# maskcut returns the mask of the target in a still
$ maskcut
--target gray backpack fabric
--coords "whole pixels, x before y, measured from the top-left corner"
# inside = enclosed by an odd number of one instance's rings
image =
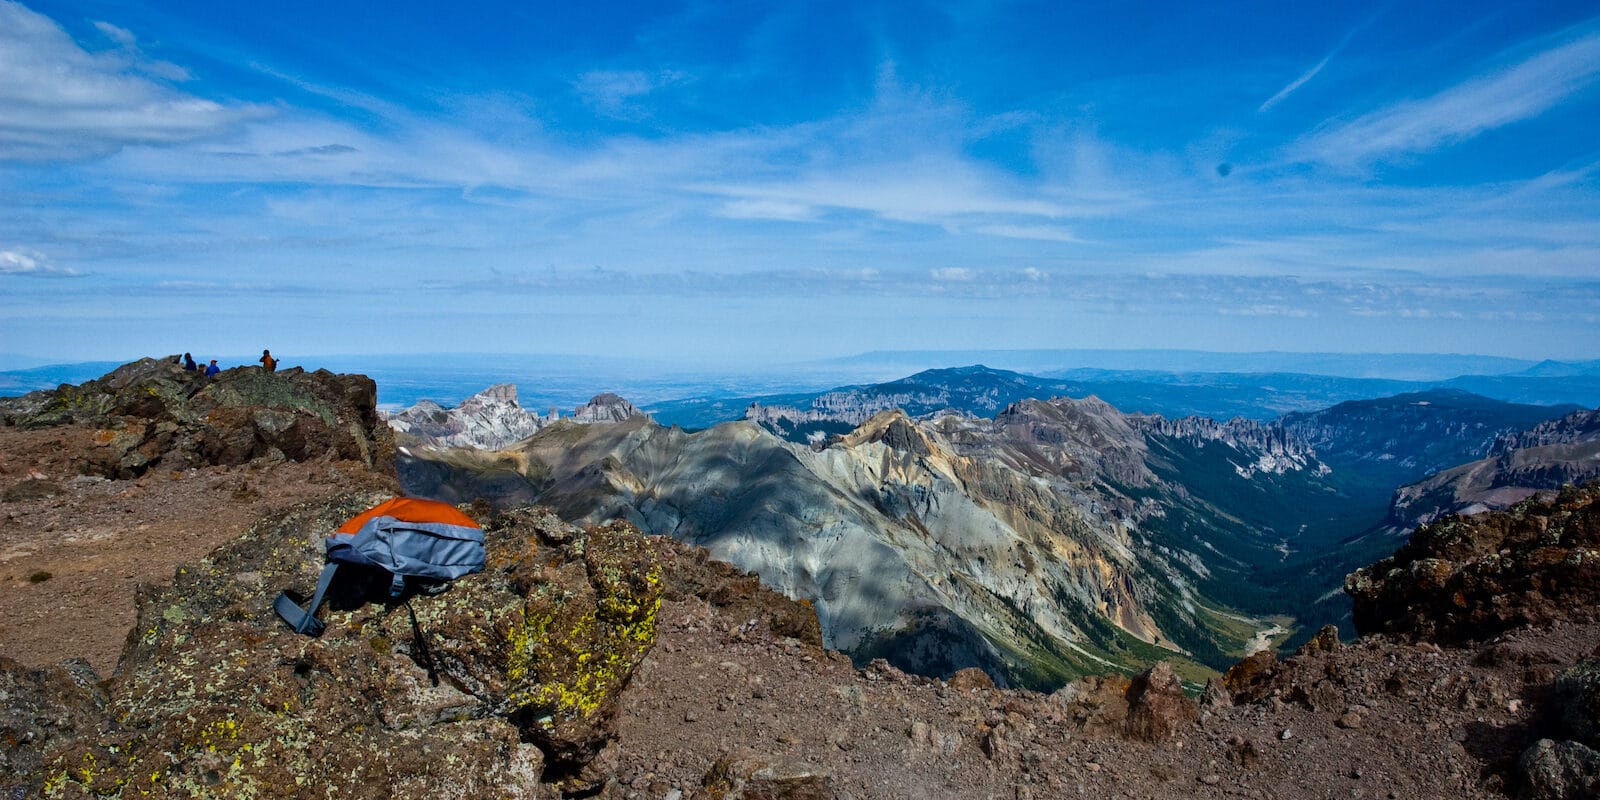
[[[315,615],[341,563],[383,570],[390,575],[389,598],[398,601],[409,588],[423,590],[442,589],[448,581],[484,569],[486,557],[481,527],[447,503],[400,497],[377,506],[343,524],[339,530],[325,539],[326,562],[309,606],[303,610],[287,592],[280,593],[274,603],[275,610],[296,632],[316,636],[325,626]]]

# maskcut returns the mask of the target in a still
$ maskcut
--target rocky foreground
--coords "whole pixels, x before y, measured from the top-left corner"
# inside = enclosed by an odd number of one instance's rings
[[[975,669],[941,680],[905,674],[881,661],[862,666],[822,647],[816,614],[694,548],[620,524],[577,529],[538,509],[469,507],[486,525],[490,568],[455,582],[449,592],[392,606],[347,591],[322,613],[329,630],[317,640],[294,634],[273,615],[269,603],[280,587],[308,592],[320,563],[320,539],[333,525],[391,493],[381,477],[355,491],[325,482],[318,496],[273,511],[203,558],[186,558],[170,583],[139,590],[135,625],[104,633],[125,639],[114,669],[20,658],[11,640],[0,640],[0,793],[8,797],[507,797],[718,798],[1226,797],[1593,798],[1600,789],[1600,629],[1592,599],[1600,578],[1600,488],[1566,491],[1556,500],[1424,527],[1407,549],[1350,581],[1365,636],[1350,644],[1321,635],[1292,657],[1252,656],[1192,699],[1163,664],[1141,675],[1082,679],[1049,694],[999,689]],[[64,465],[105,462],[42,449],[30,463],[6,462],[3,540],[48,541],[33,515],[87,513],[107,495],[73,491]],[[275,446],[245,465],[194,465],[195,475],[330,475],[354,468],[333,448],[296,462]],[[149,467],[138,477],[106,478],[105,486],[132,490],[158,508],[161,497],[226,505],[234,487],[155,475]],[[11,490],[40,480],[66,486],[54,495]],[[0,426],[0,446],[41,431]],[[45,616],[36,625],[66,631],[76,620]],[[92,546],[146,547],[132,535]],[[28,556],[5,562],[10,573],[26,573]]]

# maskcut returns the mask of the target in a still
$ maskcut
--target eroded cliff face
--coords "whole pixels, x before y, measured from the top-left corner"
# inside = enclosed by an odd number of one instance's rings
[[[1325,475],[1331,470],[1318,459],[1318,453],[1307,441],[1279,423],[1265,424],[1254,420],[1235,418],[1224,422],[1196,416],[1168,419],[1156,415],[1132,417],[1136,424],[1149,433],[1175,439],[1187,440],[1201,446],[1214,442],[1224,444],[1238,452],[1254,454],[1257,458],[1247,463],[1232,465],[1240,477],[1248,479],[1259,473],[1275,474],[1310,469]]]
[[[1276,456],[1295,469],[1284,441],[1242,426],[1175,423],[1164,428],[1089,398],[1017,402],[990,421],[952,414],[916,421],[897,410],[880,412],[846,435],[815,448],[784,441],[751,422],[729,423],[693,435],[636,418],[603,427],[560,422],[506,453],[424,453],[400,471],[414,493],[464,501],[477,491],[547,504],[565,518],[595,522],[621,516],[645,530],[705,546],[717,557],[758,573],[774,589],[814,602],[830,643],[863,660],[881,654],[909,669],[942,675],[977,665],[1009,683],[1049,687],[1077,675],[1150,663],[1161,657],[1188,658],[1187,673],[1196,677],[1240,651],[1259,628],[1229,615],[1202,585],[1218,571],[1242,569],[1249,553],[1267,554],[1282,544],[1278,533],[1251,527],[1161,476],[1173,453],[1204,447],[1224,462],[1247,467]],[[1249,482],[1252,469],[1230,469],[1227,480]],[[506,493],[505,484],[521,482],[523,494]],[[1201,540],[1199,525],[1223,547]]]

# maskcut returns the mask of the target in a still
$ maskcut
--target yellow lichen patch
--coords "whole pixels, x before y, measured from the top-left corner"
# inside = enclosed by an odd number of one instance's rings
[[[579,542],[586,544],[585,573],[576,573],[575,563],[562,570],[551,565],[538,589],[526,599],[521,620],[514,622],[507,632],[509,699],[512,706],[543,722],[546,728],[588,720],[603,709],[625,683],[654,639],[662,592],[661,567],[647,559],[636,538],[599,528]],[[586,573],[585,586],[578,575]]]

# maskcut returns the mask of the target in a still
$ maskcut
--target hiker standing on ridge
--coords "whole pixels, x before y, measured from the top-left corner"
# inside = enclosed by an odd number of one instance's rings
[[[278,361],[270,354],[270,350],[264,349],[262,357],[259,360],[266,372],[274,372]]]
[[[221,371],[217,364],[217,359],[211,359],[205,370],[205,376],[209,378],[215,376]]]
[[[186,352],[183,356],[182,363],[184,371],[193,372],[198,371],[198,366],[190,353]]]

